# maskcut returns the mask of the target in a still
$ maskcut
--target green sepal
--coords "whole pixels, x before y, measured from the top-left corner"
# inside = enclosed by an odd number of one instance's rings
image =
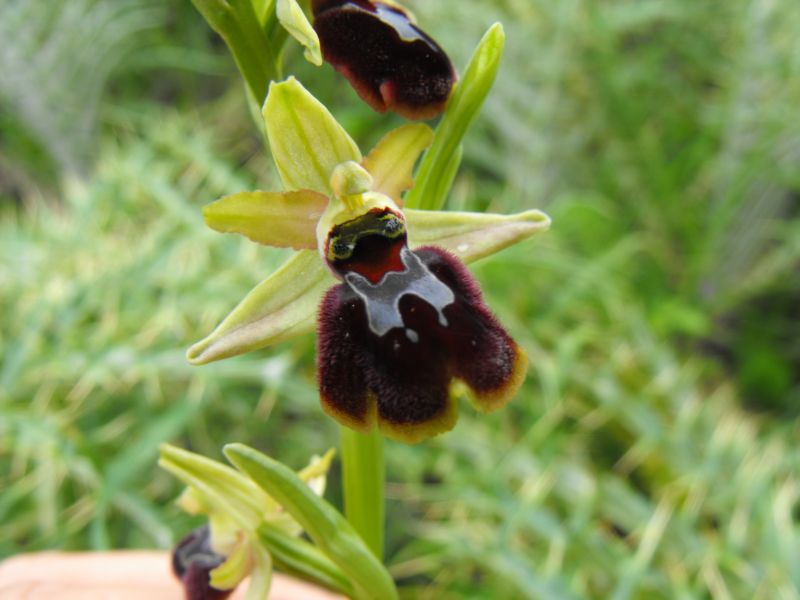
[[[510,215],[471,212],[437,211],[406,209],[404,213],[408,224],[409,244],[414,247],[424,245],[434,245],[444,248],[459,257],[463,262],[468,263],[490,255],[540,232],[546,231],[550,225],[550,219],[545,213],[534,209]]]
[[[276,510],[278,506],[273,499],[254,483],[235,470],[225,465],[202,456],[167,444],[162,444],[160,448],[159,466],[171,473],[185,484],[197,490],[204,500],[211,505],[213,511],[230,516],[243,530],[254,530],[260,524],[263,513]]]
[[[376,145],[363,160],[363,166],[373,177],[372,190],[386,195],[399,203],[401,194],[414,186],[413,169],[421,153],[430,146],[433,139],[433,132],[427,125],[420,123],[403,125],[387,133]]]
[[[270,84],[269,91],[262,111],[271,150],[277,169],[285,188],[289,190],[309,189],[329,196],[331,192],[329,179],[336,165],[351,160],[359,163],[362,157],[357,145],[326,108],[294,78],[290,77],[284,82]]]
[[[313,545],[301,538],[289,535],[277,528],[264,524],[257,531],[259,542],[268,550],[272,557],[276,567],[290,574],[348,596],[353,596],[353,587],[341,569]]]
[[[307,60],[316,66],[321,66],[323,62],[319,39],[316,33],[306,17],[305,13],[296,0],[277,0],[276,9],[277,18],[290,35],[305,48],[304,55]]]
[[[313,492],[319,496],[323,495],[326,486],[327,474],[335,454],[335,449],[331,448],[321,457],[314,455],[307,466],[296,474],[306,483]],[[302,532],[302,528],[285,510],[265,514],[264,525],[281,531],[288,535],[299,536]]]
[[[232,232],[244,235],[253,241],[266,245],[299,249],[317,248],[316,225],[328,202],[328,197],[308,189],[289,192],[277,192],[255,191],[242,192],[226,196],[204,207],[203,214],[206,224],[214,230],[225,233]]]
[[[188,348],[187,358],[191,364],[204,364],[267,346],[313,330],[318,305],[324,293],[335,281],[315,250],[302,250],[295,253],[276,271],[250,292],[210,335]]]
[[[397,599],[397,590],[390,575],[365,544],[342,514],[326,501],[318,496],[288,467],[253,449],[241,444],[228,444],[223,451],[228,459],[278,502],[298,521],[320,550],[337,565],[353,583],[355,596],[361,598],[379,598],[383,600]]]
[[[458,164],[453,165],[452,161],[468,128],[477,114],[493,84],[498,70],[503,51],[505,38],[502,26],[497,22],[485,34],[475,51],[460,82],[456,86],[442,119],[436,129],[432,145],[423,158],[417,173],[415,187],[408,193],[405,203],[407,207],[437,210],[443,206]],[[443,173],[451,174],[446,186],[441,183],[440,178]]]

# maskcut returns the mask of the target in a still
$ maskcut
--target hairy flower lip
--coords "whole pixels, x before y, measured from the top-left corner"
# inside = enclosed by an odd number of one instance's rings
[[[527,367],[527,356],[502,327],[485,304],[476,281],[458,259],[440,248],[430,246],[407,252],[406,271],[388,272],[379,282],[358,284],[346,276],[345,281],[327,292],[321,304],[317,348],[317,367],[322,405],[325,411],[341,423],[364,433],[377,426],[385,436],[408,443],[415,443],[452,429],[457,419],[455,386],[461,386],[479,411],[490,412],[506,404],[521,387]]]
[[[315,16],[314,27],[320,41],[324,59],[348,80],[359,95],[371,108],[380,113],[390,110],[406,118],[414,120],[434,118],[444,110],[456,79],[456,72],[449,58],[442,48],[413,22],[406,10],[395,4],[368,0],[351,0],[340,2],[315,2],[313,10]]]

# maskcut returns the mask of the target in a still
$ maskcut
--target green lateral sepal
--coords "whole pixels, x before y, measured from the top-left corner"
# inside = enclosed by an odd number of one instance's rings
[[[384,600],[397,600],[397,590],[389,573],[372,553],[344,516],[325,500],[319,497],[288,467],[253,449],[241,444],[229,444],[224,449],[225,456],[237,467],[274,498],[298,521],[320,550],[341,569],[354,585],[355,596],[359,598],[372,598]]]

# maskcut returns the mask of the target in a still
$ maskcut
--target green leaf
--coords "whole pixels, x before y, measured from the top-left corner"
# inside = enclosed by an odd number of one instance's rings
[[[427,193],[429,197],[442,199],[441,205],[437,209],[441,208],[449,194],[462,160],[463,152],[463,144],[459,144],[455,151],[450,157],[437,177],[429,181]]]
[[[390,197],[399,203],[401,193],[413,187],[414,183],[413,174],[413,169],[421,153],[430,146],[433,139],[433,131],[425,124],[418,123],[405,125],[391,131],[385,135],[364,159],[363,165],[373,178],[372,189]]]
[[[313,330],[315,326],[317,307],[324,293],[335,282],[315,250],[301,250],[293,255],[275,272],[251,291],[209,336],[189,348],[186,358],[193,364],[204,364],[267,346]]]
[[[258,19],[259,23],[265,31],[269,31],[266,27],[270,17],[274,16],[275,8],[275,0],[252,0],[253,7]]]
[[[408,225],[409,244],[415,246],[430,244],[439,246],[453,253],[466,263],[471,262],[492,254],[549,228],[551,219],[543,212],[536,210],[530,210],[510,215],[487,213],[417,210],[407,208],[404,212]]]
[[[304,55],[308,61],[317,66],[323,65],[319,39],[316,33],[306,17],[302,9],[296,0],[277,0],[276,10],[278,19],[285,29],[305,48]]]
[[[317,247],[316,234],[316,225],[328,202],[328,198],[321,194],[307,190],[288,192],[269,192],[261,191],[243,192],[223,197],[203,208],[203,216],[208,226],[217,231],[239,233],[256,242],[272,246],[313,249]]]
[[[441,121],[436,129],[432,145],[424,157],[417,172],[415,187],[408,193],[405,203],[406,207],[433,210],[441,209],[444,203],[458,165],[452,163],[466,132],[482,105],[494,82],[502,56],[505,38],[502,26],[497,22],[488,30],[475,50],[462,79],[457,85],[450,100]],[[450,180],[445,187],[440,184],[443,174],[448,174]]]
[[[329,180],[335,165],[351,160],[360,163],[362,156],[356,144],[326,108],[303,87],[293,76],[283,82],[271,84],[263,109],[263,114],[272,155],[285,188],[289,190],[309,189],[329,196],[331,192]]]
[[[314,546],[301,538],[289,535],[277,528],[264,524],[257,531],[258,539],[270,553],[277,567],[291,574],[325,587],[348,596],[353,596],[353,587],[341,569]]]
[[[318,496],[288,467],[253,449],[241,444],[230,444],[224,447],[224,453],[229,460],[282,505],[298,521],[314,542],[354,583],[357,597],[390,600],[397,598],[397,591],[391,576],[371,552],[346,519],[334,507]]]

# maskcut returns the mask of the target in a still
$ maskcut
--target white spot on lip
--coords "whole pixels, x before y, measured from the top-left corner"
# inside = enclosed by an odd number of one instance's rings
[[[405,331],[408,339],[413,343],[417,343],[419,340],[419,336],[417,332],[412,329],[408,328],[407,327]]]
[[[459,253],[463,253],[467,251],[469,248],[469,244],[467,243],[460,243],[456,248],[456,249]]]
[[[374,284],[358,273],[350,272],[345,275],[345,281],[362,299],[366,306],[369,327],[377,336],[382,336],[395,327],[405,327],[399,308],[400,299],[407,294],[417,296],[438,311],[438,323],[444,327],[448,327],[448,321],[444,314],[444,309],[456,300],[453,291],[433,274],[418,257],[404,246],[399,255],[405,268],[402,272],[391,271],[386,272],[378,283]]]

